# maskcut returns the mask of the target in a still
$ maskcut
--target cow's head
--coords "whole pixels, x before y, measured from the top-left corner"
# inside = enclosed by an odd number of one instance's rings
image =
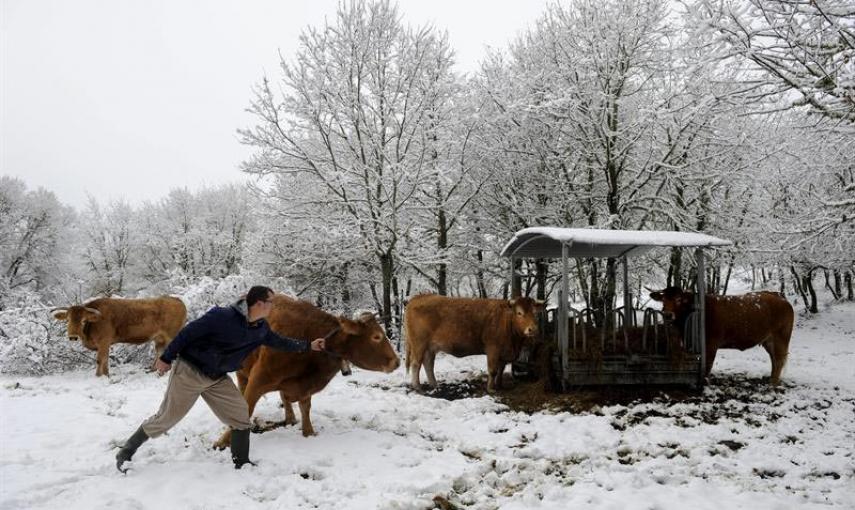
[[[51,313],[54,318],[60,321],[65,321],[67,324],[67,334],[70,341],[85,339],[86,325],[92,323],[99,321],[102,317],[100,311],[94,308],[76,305],[71,307],[54,309]]]
[[[544,310],[545,303],[528,297],[519,297],[508,301],[508,305],[511,311],[513,328],[514,332],[519,336],[530,338],[536,336],[538,332],[538,325],[536,315]]]
[[[338,354],[358,367],[363,369],[375,371],[391,372],[398,368],[400,361],[384,331],[374,315],[370,313],[365,313],[355,320],[339,317],[340,331],[328,341],[328,349]]]
[[[677,320],[686,316],[692,311],[694,304],[694,298],[693,294],[683,291],[680,287],[668,287],[660,291],[652,291],[649,298],[662,303],[662,310],[664,315],[671,320]]]

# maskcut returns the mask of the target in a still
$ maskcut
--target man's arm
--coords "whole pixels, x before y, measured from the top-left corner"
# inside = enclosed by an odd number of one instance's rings
[[[201,317],[187,324],[167,346],[160,358],[164,362],[168,364],[172,363],[183,348],[211,332],[216,321],[216,313],[214,307]]]
[[[279,335],[268,328],[267,332],[262,342],[263,344],[281,351],[290,352],[306,352],[310,350],[319,351],[325,349],[325,339],[317,339],[311,342],[307,340],[296,339]]]

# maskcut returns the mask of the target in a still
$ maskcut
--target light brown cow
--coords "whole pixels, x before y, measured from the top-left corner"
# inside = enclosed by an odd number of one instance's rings
[[[718,349],[727,348],[744,350],[761,344],[770,356],[772,366],[771,375],[771,383],[778,384],[788,356],[788,349],[794,321],[794,312],[790,303],[779,293],[763,291],[736,296],[721,296],[707,295],[705,301],[706,363],[705,370],[707,377],[711,370]],[[669,287],[661,291],[655,291],[650,294],[650,298],[663,303],[663,312],[672,317],[679,331],[683,332],[687,318],[694,308],[694,293],[686,292],[677,287]]]
[[[501,388],[502,376],[506,364],[516,360],[525,340],[537,334],[536,314],[543,310],[543,303],[529,298],[520,298],[508,300],[497,299],[454,298],[437,295],[420,295],[411,299],[405,310],[404,325],[406,340],[407,370],[411,371],[411,383],[414,389],[420,390],[419,371],[423,365],[429,382],[435,388],[437,384],[434,372],[435,355],[440,351],[459,357],[481,354],[487,354],[488,374],[488,391]]]
[[[80,340],[85,348],[97,351],[97,361],[96,376],[109,375],[109,348],[114,343],[142,344],[154,339],[156,350],[155,360],[160,356],[164,348],[175,336],[184,325],[187,313],[184,303],[176,297],[163,296],[158,298],[146,299],[130,299],[106,298],[96,299],[85,304],[55,309],[51,313],[55,319],[67,322],[67,334],[70,341]]]
[[[261,346],[249,355],[237,373],[238,385],[248,404],[250,417],[260,397],[271,391],[279,391],[286,413],[286,423],[294,423],[293,411],[288,417],[289,402],[298,402],[301,413],[303,437],[315,435],[310,416],[312,395],[322,390],[344,366],[341,360],[345,360],[360,368],[375,371],[392,372],[400,365],[400,361],[380,325],[372,314],[365,314],[356,320],[333,316],[306,302],[277,294],[273,299],[273,309],[267,320],[272,330],[281,335],[294,338],[311,339],[327,336],[326,352],[314,352],[292,353]],[[214,445],[218,448],[224,448],[230,444],[231,433],[228,429]]]

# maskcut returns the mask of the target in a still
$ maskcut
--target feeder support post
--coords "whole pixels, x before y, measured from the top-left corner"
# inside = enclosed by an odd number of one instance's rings
[[[698,313],[698,320],[695,321],[697,329],[696,336],[700,352],[700,361],[699,386],[703,384],[703,380],[706,373],[706,349],[705,324],[706,320],[705,313],[705,298],[706,294],[705,273],[705,262],[703,248],[699,246],[696,250],[697,280],[697,287],[695,308]]]

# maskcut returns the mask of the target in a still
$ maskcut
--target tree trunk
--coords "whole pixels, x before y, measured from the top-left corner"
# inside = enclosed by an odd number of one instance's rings
[[[839,291],[832,287],[829,278],[828,270],[823,269],[824,279],[826,288],[832,293],[834,300],[839,300],[840,296]],[[839,285],[838,288],[839,290]]]
[[[437,293],[443,296],[447,295],[447,265],[445,261],[445,257],[447,253],[448,243],[448,230],[446,214],[444,210],[440,208],[438,216],[438,246],[439,252],[442,256],[443,261],[438,264],[437,273]]]
[[[340,296],[342,303],[342,307],[346,313],[350,314],[352,311],[351,303],[352,299],[348,278],[349,272],[349,262],[342,265],[341,278],[341,287]]]
[[[795,289],[799,294],[801,296],[805,306],[805,308],[809,310],[809,304],[807,296],[801,280],[794,266],[791,265],[790,268],[793,278],[793,284]]]
[[[810,296],[809,312],[813,314],[818,313],[817,296],[812,282],[813,278],[813,270],[809,270],[805,276],[804,275],[803,287],[805,287],[808,292]]]
[[[391,254],[385,253],[379,256],[380,263],[382,286],[382,313],[384,325],[386,330],[387,336],[391,337],[393,333],[392,322],[392,283],[394,271],[394,263]]]
[[[396,276],[392,278],[392,284],[393,292],[395,297],[394,302],[394,313],[391,319],[392,327],[395,333],[395,338],[398,353],[401,351],[401,340],[402,336],[401,333],[402,299],[399,290],[398,279]]]
[[[597,301],[600,293],[599,288],[599,274],[597,261],[593,259],[589,259],[590,267],[590,272],[589,277],[590,279],[589,292],[586,296],[586,307],[596,310],[597,306]]]
[[[510,288],[511,298],[516,298],[522,296],[522,282],[521,278],[522,264],[522,259],[514,258],[513,260],[512,275],[510,284]]]
[[[834,285],[836,293],[836,299],[841,299],[843,295],[842,288],[842,282],[841,275],[839,270],[834,270],[833,273],[834,281]]]
[[[476,274],[476,280],[478,289],[479,297],[482,298],[487,298],[487,291],[485,282],[485,278],[483,266],[484,262],[483,251],[479,249],[476,253],[476,258],[478,262],[478,268]]]
[[[376,284],[372,282],[373,283],[369,283],[369,289],[375,304],[376,309],[380,312],[382,312],[382,304],[376,290]]]
[[[588,282],[587,278],[584,273],[584,268],[583,261],[579,258],[575,259],[577,271],[577,280],[580,287],[580,291],[584,298],[586,302],[586,306],[590,308],[589,299],[589,289]],[[569,273],[567,276],[569,277]]]
[[[666,287],[678,286],[682,288],[682,253],[681,249],[676,247],[671,249],[671,252],[667,277],[666,282]]]
[[[847,271],[844,278],[847,291],[847,297],[848,301],[855,301],[855,294],[853,294],[853,280],[851,271]]]
[[[548,268],[546,261],[543,259],[538,259],[535,261],[536,271],[536,299],[543,301],[546,299],[546,284]]]
[[[726,296],[729,283],[731,277],[733,266],[734,261],[732,256],[728,264],[724,281],[722,286],[722,290],[721,294]],[[753,278],[752,280],[752,291],[753,289]]]

